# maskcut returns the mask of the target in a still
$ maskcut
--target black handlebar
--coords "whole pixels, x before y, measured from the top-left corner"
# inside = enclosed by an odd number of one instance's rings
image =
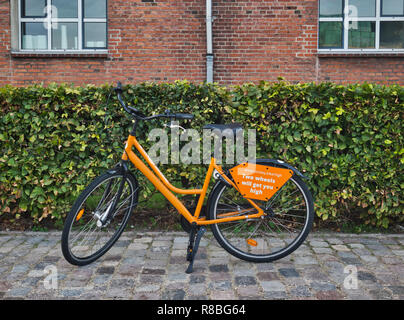
[[[176,113],[174,114],[173,114],[175,119],[179,119],[192,120],[194,117],[194,115],[192,114]]]
[[[145,115],[135,108],[126,105],[123,100],[122,98],[122,94],[123,90],[121,82],[118,82],[116,87],[114,89],[117,94],[118,100],[126,112],[133,116],[134,117],[139,120],[149,120],[157,118],[183,119],[191,120],[194,118],[194,114],[176,113],[172,113],[168,110],[163,114],[159,114],[147,117]]]

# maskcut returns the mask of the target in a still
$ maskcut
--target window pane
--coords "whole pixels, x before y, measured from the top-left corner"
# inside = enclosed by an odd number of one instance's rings
[[[375,17],[376,15],[376,0],[349,0],[349,16],[352,17]]]
[[[78,27],[77,23],[57,23],[57,27],[52,26],[52,49],[56,49],[73,50],[78,49]]]
[[[22,49],[39,50],[47,50],[47,31],[45,28],[43,23],[22,23]]]
[[[404,49],[404,21],[391,22],[383,21],[380,24],[380,48],[391,49],[395,48],[400,49]]]
[[[342,17],[343,15],[343,0],[320,0],[320,17]]]
[[[87,18],[106,18],[106,0],[84,0],[84,17]]]
[[[22,9],[22,16],[25,17],[45,17],[46,15],[46,8],[45,10],[46,4],[46,0],[23,0],[21,1]]]
[[[77,18],[78,16],[78,5],[77,0],[52,0],[52,5],[57,8],[55,9],[57,10],[52,10],[52,18]]]
[[[319,47],[322,48],[342,48],[342,34],[343,26],[342,22],[320,22],[320,28]]]
[[[106,23],[85,23],[84,26],[84,46],[87,48],[106,48]]]
[[[382,15],[386,16],[391,15],[389,16],[404,15],[404,0],[383,0],[382,3]]]
[[[362,22],[350,22],[349,31],[349,35],[348,44],[349,48],[353,49],[362,48],[375,48],[375,22],[366,22],[360,21]]]

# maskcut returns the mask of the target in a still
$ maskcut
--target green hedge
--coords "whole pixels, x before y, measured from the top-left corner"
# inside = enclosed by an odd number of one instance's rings
[[[363,223],[386,227],[390,224],[403,221],[403,165],[403,120],[404,86],[381,86],[368,84],[343,86],[329,83],[316,84],[262,83],[258,85],[246,84],[229,88],[206,84],[197,85],[183,81],[170,84],[157,84],[145,83],[126,86],[125,98],[147,114],[162,112],[168,107],[175,111],[192,112],[196,116],[191,126],[197,129],[208,123],[242,122],[245,128],[257,129],[257,157],[279,158],[290,163],[310,176],[309,185],[315,197],[315,207],[318,217],[340,221],[347,217]],[[47,87],[33,86],[22,88],[8,86],[0,88],[0,208],[2,213],[8,213],[16,216],[29,215],[36,221],[50,217],[60,222],[65,216],[75,198],[94,177],[119,161],[130,126],[130,119],[119,107],[114,94],[106,107],[106,99],[111,89],[110,85],[79,87],[52,84]],[[161,167],[168,179],[186,187],[201,185],[206,168],[202,166],[166,166]],[[155,122],[142,123],[138,132],[144,132],[159,124]],[[143,183],[143,197],[150,197],[151,187]],[[147,148],[148,144],[143,134],[139,139]]]

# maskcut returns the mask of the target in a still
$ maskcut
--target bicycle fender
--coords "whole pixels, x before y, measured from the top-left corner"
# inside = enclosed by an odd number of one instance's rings
[[[286,168],[291,170],[297,175],[304,179],[308,179],[310,178],[306,176],[301,173],[300,171],[289,164],[281,160],[275,159],[258,159],[254,161],[249,161],[247,162],[265,165],[274,165],[279,167]]]
[[[114,167],[113,168],[108,170],[107,172],[110,174],[117,174],[117,173],[125,175],[127,174],[131,174],[131,173],[128,168],[127,164],[123,161],[121,161]]]
[[[135,183],[135,187],[140,191],[140,187],[139,186],[138,181],[135,175],[129,170],[127,165],[123,161],[119,163],[113,168],[108,170],[107,172],[110,174],[121,174],[126,177],[129,176],[132,178]],[[139,192],[137,192],[136,195],[136,203],[138,202],[138,198]]]
[[[206,217],[208,220],[210,210],[211,200],[212,196],[214,192],[219,186],[219,185],[224,183],[223,181],[219,180],[218,180],[213,187],[208,196],[206,208]]]

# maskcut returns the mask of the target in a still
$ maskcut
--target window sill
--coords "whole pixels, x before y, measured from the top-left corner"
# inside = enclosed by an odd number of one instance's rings
[[[12,51],[11,56],[15,58],[108,58],[108,51],[106,50],[98,51],[82,51],[76,52],[78,51],[72,52],[73,51],[67,52],[69,51],[63,52],[41,51]]]
[[[352,57],[353,58],[358,57],[356,58],[377,57],[404,57],[404,51],[397,52],[387,51],[372,52],[370,51],[318,51],[316,55],[320,58],[329,58],[333,57],[342,58],[348,58]]]

